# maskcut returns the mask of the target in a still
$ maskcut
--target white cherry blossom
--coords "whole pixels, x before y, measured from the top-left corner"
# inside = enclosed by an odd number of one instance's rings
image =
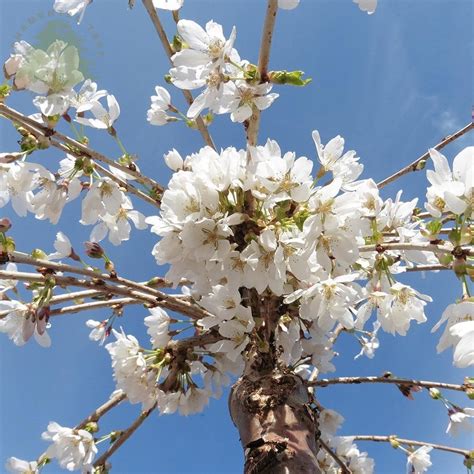
[[[289,10],[291,10],[295,8],[299,5],[300,0],[278,0],[278,7],[282,9]]]
[[[407,460],[407,471],[416,474],[421,474],[427,471],[432,464],[429,453],[434,449],[430,446],[422,446],[409,454]]]
[[[93,438],[92,434],[85,430],[81,429],[78,430],[64,427],[55,422],[49,422],[47,429],[42,435],[43,440],[53,443],[48,448],[45,455],[50,458],[56,458],[60,466],[70,471],[79,470],[87,471],[91,469],[94,458],[98,451]]]
[[[358,4],[359,8],[363,11],[368,13],[369,15],[374,13],[377,7],[378,0],[353,0],[354,3]]]
[[[53,7],[56,12],[61,13],[66,13],[71,16],[79,15],[78,24],[80,24],[83,18],[85,11],[87,7],[93,0],[56,0]]]
[[[94,102],[88,110],[93,114],[93,118],[76,117],[75,121],[84,125],[99,129],[110,129],[118,118],[120,114],[120,107],[114,95],[106,95],[108,110],[99,102]]]
[[[34,461],[27,461],[19,459],[15,457],[9,457],[5,465],[8,472],[15,474],[39,474],[38,462]]]
[[[446,432],[450,435],[456,437],[463,431],[471,432],[474,431],[474,408],[462,408],[456,407],[449,410],[449,416],[450,420]]]

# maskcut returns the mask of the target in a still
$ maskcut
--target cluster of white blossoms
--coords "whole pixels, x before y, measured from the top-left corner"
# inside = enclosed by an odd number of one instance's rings
[[[192,294],[199,304],[213,315],[197,322],[204,329],[217,328],[224,337],[232,336],[239,351],[245,348],[248,333],[254,328],[254,317],[243,303],[239,289],[243,287],[280,297],[287,310],[278,326],[285,362],[290,366],[302,357],[315,355],[329,332],[339,323],[349,330],[360,331],[375,309],[383,330],[394,333],[406,334],[411,320],[425,322],[424,306],[430,298],[405,285],[395,281],[393,275],[401,271],[400,262],[386,254],[359,252],[359,247],[384,232],[396,232],[409,224],[411,240],[427,241],[411,222],[411,212],[416,204],[381,199],[376,184],[369,180],[356,181],[362,169],[353,151],[343,153],[343,140],[338,136],[323,147],[316,131],[314,135],[321,165],[319,178],[331,171],[331,181],[325,186],[317,186],[311,173],[313,164],[307,157],[296,158],[294,153],[282,154],[276,142],[269,140],[266,145],[251,148],[249,160],[246,151],[227,148],[219,154],[207,147],[183,160],[175,150],[165,156],[165,161],[175,172],[163,196],[160,216],[146,218],[152,230],[162,238],[152,250],[158,264],[171,264],[166,277],[176,284],[184,277],[193,282]],[[403,256],[407,264],[433,261],[425,251]],[[370,280],[364,288],[355,280]],[[253,216],[248,215],[251,204]]]
[[[269,83],[259,84],[259,78],[252,75],[257,69],[246,61],[241,60],[239,54],[233,47],[236,36],[235,27],[227,40],[224,35],[222,26],[210,20],[204,29],[195,22],[188,20],[180,20],[176,26],[180,40],[178,50],[171,58],[174,66],[170,71],[170,81],[178,88],[191,90],[204,88],[194,100],[187,113],[188,119],[194,119],[205,109],[217,114],[230,113],[232,122],[243,122],[251,116],[253,107],[263,110],[269,107],[279,95],[270,92],[273,85]],[[179,119],[169,113],[180,113],[172,104],[169,93],[163,87],[156,87],[157,96],[151,96],[152,104],[148,114],[148,120],[155,125],[162,125]]]
[[[54,458],[59,463],[60,467],[69,471],[80,471],[85,474],[93,472],[93,460],[98,451],[94,438],[90,431],[83,429],[77,429],[64,427],[55,422],[50,422],[47,427],[47,431],[43,432],[42,439],[51,443],[45,452],[38,461],[27,461],[12,457],[8,459],[5,466],[8,472],[16,474],[38,474],[45,463]]]
[[[403,202],[400,194],[384,200],[375,181],[360,178],[363,168],[354,150],[344,151],[345,140],[338,135],[324,145],[317,130],[312,135],[319,164],[315,171],[312,159],[289,152],[283,153],[275,140],[243,151],[230,147],[217,152],[208,146],[184,158],[174,149],[163,157],[173,175],[161,199],[160,215],[146,217],[135,209],[126,192],[126,181],[134,178],[110,165],[108,173],[99,173],[90,157],[67,154],[53,171],[30,161],[30,154],[49,145],[20,128],[22,152],[9,159],[0,159],[0,208],[10,202],[19,217],[31,213],[56,225],[66,205],[83,194],[80,224],[94,226],[90,236],[91,242],[100,242],[107,236],[114,246],[129,239],[132,222],[138,230],[148,228],[160,238],[151,252],[159,265],[168,265],[166,277],[175,287],[186,281],[182,294],[205,315],[190,321],[196,337],[213,336],[196,346],[176,337],[185,330],[162,309],[148,304],[150,315],[144,319],[152,348],[143,348],[135,337],[112,328],[112,317],[104,321],[87,320],[91,339],[103,344],[111,332],[116,340],[107,343],[117,389],[145,410],[156,408],[161,414],[201,412],[211,397],[219,397],[232,375],[241,375],[248,349],[260,330],[270,326],[264,304],[272,304],[276,354],[280,365],[307,379],[332,370],[334,331],[342,328],[355,337],[362,347],[358,356],[373,357],[379,345],[378,331],[406,335],[412,322],[426,323],[425,306],[432,299],[395,278],[417,265],[451,265],[462,282],[462,299],[447,308],[433,330],[447,323],[437,350],[454,347],[454,365],[464,368],[474,364],[474,302],[467,288],[467,278],[472,276],[472,255],[465,247],[473,243],[472,216],[474,205],[474,147],[465,148],[455,157],[452,172],[445,157],[435,150],[429,150],[435,170],[429,170],[426,209],[433,220],[428,223],[417,217],[417,199]],[[149,123],[160,126],[183,117],[190,123],[205,110],[215,114],[229,113],[233,122],[246,122],[256,110],[265,110],[279,96],[272,91],[272,78],[259,77],[257,67],[242,59],[234,47],[236,28],[226,37],[220,24],[210,21],[203,28],[191,20],[178,20],[169,81],[180,89],[200,91],[185,115],[179,113],[166,89],[157,85],[148,114]],[[70,110],[75,110],[74,122],[107,131],[118,140],[114,125],[121,112],[116,98],[81,75],[77,48],[57,40],[44,52],[21,40],[3,67],[16,90],[29,90],[39,95],[32,101],[41,113],[30,118],[54,128],[61,116],[71,122]],[[0,287],[0,332],[6,333],[15,344],[22,345],[33,337],[45,348],[51,343],[48,333],[50,310],[47,303],[57,285],[53,277],[34,290],[32,303],[19,302],[14,280],[2,280]],[[93,436],[88,430],[67,428],[52,422],[42,437],[52,443],[45,454],[67,469],[89,471],[98,449]],[[340,457],[354,474],[371,474],[375,462],[357,448],[353,438],[334,435],[344,419],[327,408],[320,413],[321,439]],[[450,435],[470,426],[474,410],[448,405]],[[424,473],[431,464],[428,446],[406,451],[409,472]],[[91,0],[55,0],[55,11],[82,18]],[[54,253],[41,257],[52,260],[74,256],[70,240],[61,232],[57,234]],[[12,472],[39,472],[39,463],[10,458],[6,468]],[[336,474],[341,468],[329,454],[320,449],[317,459],[323,472]],[[177,11],[185,0],[153,0],[154,7]],[[366,13],[374,13],[378,0],[353,0]],[[438,238],[447,215],[455,225],[446,239]],[[6,231],[0,225],[0,254],[8,254]],[[295,9],[300,0],[278,0],[281,9]],[[4,269],[16,273],[17,267],[10,262]],[[253,297],[261,304],[250,304]]]
[[[173,347],[168,347],[171,337],[171,330],[170,326],[173,322],[162,308],[150,308],[150,315],[145,318],[145,322],[152,346],[151,350],[142,348],[135,337],[112,329],[116,340],[105,346],[111,357],[117,389],[123,391],[131,403],[141,403],[143,411],[155,406],[163,414],[171,414],[177,411],[181,414],[186,415],[202,411],[211,396],[218,397],[222,394],[222,387],[230,383],[229,373],[237,374],[242,367],[240,363],[232,359],[231,349],[224,354],[217,354],[212,365],[197,354],[193,357],[191,349],[187,351],[187,357],[192,360],[175,368],[174,364]],[[97,330],[103,332],[99,322],[89,321],[88,325],[94,328],[89,338],[99,341]],[[211,352],[216,351],[215,345],[210,344],[204,347]],[[201,383],[202,389],[197,384]]]
[[[85,80],[79,69],[79,56],[77,48],[57,39],[46,50],[36,49],[25,41],[16,42],[13,47],[14,51],[4,65],[4,72],[7,79],[11,79],[16,90],[29,90],[39,95],[34,98],[33,103],[43,116],[54,118],[57,122],[57,117],[67,113],[70,109],[74,109],[76,114],[75,120],[81,124],[101,129],[110,129],[120,113],[120,108],[114,96],[108,94],[107,90],[97,90],[97,84],[89,79]],[[106,96],[107,109],[99,101]],[[77,91],[73,88],[82,82],[81,87]],[[85,117],[85,113],[91,113],[90,119]]]

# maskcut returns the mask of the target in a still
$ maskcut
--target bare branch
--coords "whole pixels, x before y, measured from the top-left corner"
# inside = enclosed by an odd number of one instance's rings
[[[125,393],[122,392],[117,394],[112,397],[102,405],[100,406],[86,418],[75,427],[75,429],[83,429],[88,423],[92,422],[96,422],[109,411],[113,408],[121,403],[126,397]]]
[[[377,185],[379,189],[389,184],[405,174],[416,171],[420,168],[418,168],[419,163],[429,158],[429,151],[422,155],[417,159],[408,165],[398,171],[392,175],[384,179],[380,182]],[[460,137],[474,128],[474,122],[471,122],[461,129],[451,135],[449,135],[445,138],[439,143],[432,148],[439,150],[443,148],[447,145]]]
[[[171,47],[165,31],[162,25],[156,10],[153,4],[152,0],[142,0],[144,5],[160,39],[166,54],[172,64],[171,58],[174,53]],[[216,148],[208,129],[204,123],[201,116],[196,117],[196,124],[206,144],[215,150]],[[188,104],[191,105],[194,99],[190,91],[181,89]]]
[[[278,0],[268,0],[261,41],[260,51],[259,56],[258,67],[262,83],[269,81],[267,76],[270,54],[271,45],[278,7]],[[260,124],[260,112],[255,106],[252,115],[249,121],[247,132],[247,139],[248,145],[253,146],[257,144],[258,133]]]
[[[465,384],[461,385],[439,382],[427,381],[423,381],[412,379],[390,378],[375,376],[364,376],[362,377],[341,377],[329,379],[322,379],[310,382],[308,382],[308,386],[326,387],[331,385],[342,384],[380,383],[385,384],[391,384],[417,386],[427,388],[434,388],[452,390],[465,392],[468,388],[472,388],[471,386]]]
[[[133,434],[141,425],[148,417],[156,407],[156,402],[152,407],[147,410],[142,412],[132,424],[129,428],[121,432],[120,436],[113,443],[106,452],[99,457],[94,464],[94,467],[104,466],[108,458],[114,454]]]
[[[453,269],[452,268],[451,266],[437,265],[418,265],[414,267],[407,267],[405,268],[405,272],[430,271],[449,270]]]
[[[318,441],[322,447],[334,460],[339,466],[341,469],[341,473],[344,474],[351,474],[352,471],[348,469],[346,465],[332,449],[331,449],[320,437]]]
[[[396,441],[401,444],[409,445],[414,446],[428,446],[434,449],[440,450],[453,453],[462,455],[468,458],[470,451],[468,450],[457,448],[447,446],[428,442],[405,439],[399,438],[394,435],[387,436],[367,435],[357,435],[353,436],[349,435],[344,437],[349,437],[354,439],[356,441],[390,442]]]
[[[98,301],[90,302],[82,304],[78,304],[54,309],[50,311],[50,316],[60,316],[66,314],[70,314],[77,313],[82,311],[86,311],[105,308],[112,308],[115,306],[123,306],[135,304],[143,304],[142,302],[132,298],[118,298],[105,301]],[[0,314],[0,318],[3,316]]]

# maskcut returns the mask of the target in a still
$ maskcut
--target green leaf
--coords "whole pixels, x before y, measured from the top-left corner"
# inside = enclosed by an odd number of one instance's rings
[[[304,86],[311,82],[313,78],[303,79],[304,71],[283,71],[270,71],[268,75],[272,83],[283,85]]]

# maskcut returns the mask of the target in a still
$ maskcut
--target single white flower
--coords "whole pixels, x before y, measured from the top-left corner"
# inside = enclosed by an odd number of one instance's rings
[[[176,172],[177,171],[184,168],[183,167],[184,161],[179,153],[175,148],[164,155],[164,160],[167,166],[172,170]]]
[[[171,99],[170,95],[166,89],[156,85],[155,90],[157,95],[151,96],[151,106],[147,113],[147,119],[152,125],[156,125],[160,126],[172,121],[176,121],[176,118],[167,114],[167,113],[171,108]]]
[[[278,7],[282,9],[289,10],[291,10],[295,8],[299,5],[300,0],[278,0]]]
[[[4,311],[8,314],[0,319],[0,332],[6,333],[16,346],[22,346],[34,335],[36,341],[43,347],[50,347],[52,341],[46,331],[48,325],[49,313],[46,307],[39,310],[31,304],[24,304],[15,300],[0,300],[0,312]]]
[[[151,315],[145,317],[144,321],[153,346],[153,348],[163,348],[172,339],[169,333],[170,317],[162,308],[157,307],[155,308],[150,308]]]
[[[61,13],[66,13],[71,16],[75,16],[75,15],[79,14],[78,24],[80,24],[83,18],[86,8],[93,0],[56,0],[53,7],[56,12]]]
[[[427,178],[431,185],[427,190],[427,198],[426,209],[435,217],[441,217],[442,213],[449,211],[457,215],[462,214],[467,211],[472,212],[472,205],[474,181],[474,147],[471,146],[464,149],[456,156],[453,162],[453,169],[452,173],[446,157],[433,148],[429,150],[435,169],[427,171]]]
[[[359,340],[362,346],[360,353],[353,358],[356,359],[363,355],[367,356],[371,360],[375,354],[375,350],[379,348],[380,344],[377,337],[377,333],[381,326],[380,322],[376,321],[373,325],[373,330],[370,335],[370,338],[363,336]]]
[[[436,331],[445,322],[447,322],[445,330],[437,346],[438,354],[451,346],[455,346],[454,357],[454,365],[464,368],[474,364],[474,302],[467,300],[461,302],[449,305],[443,313],[439,322],[433,327],[432,332]]]
[[[407,462],[407,472],[414,474],[421,474],[426,471],[432,464],[429,453],[433,448],[430,446],[422,446],[414,451],[408,455]]]
[[[42,433],[42,437],[45,441],[49,441],[52,443],[48,448],[45,454],[49,458],[56,458],[61,467],[70,471],[79,470],[87,471],[92,469],[93,460],[98,451],[92,434],[85,430],[80,429],[78,430],[60,426],[57,422],[50,422],[47,427],[47,431]]]
[[[450,328],[450,333],[455,337],[460,338],[456,345],[453,356],[454,365],[461,368],[465,368],[474,364],[474,320],[472,321],[461,322],[454,325]]]
[[[358,4],[359,7],[361,11],[367,12],[369,15],[374,13],[376,9],[378,0],[353,0],[354,3]]]
[[[89,339],[96,342],[99,342],[100,345],[104,345],[103,344],[108,335],[107,324],[107,320],[101,322],[93,320],[86,320],[86,326],[92,329],[89,335]]]
[[[448,414],[450,419],[446,432],[447,433],[452,436],[458,436],[461,431],[466,431],[470,432],[474,431],[474,425],[472,424],[474,417],[474,408],[464,408],[462,409],[457,407],[449,410]]]
[[[0,280],[0,300],[4,297],[2,294],[9,290],[14,289],[18,283],[18,280],[14,279],[4,279]],[[18,270],[17,265],[14,263],[10,262],[3,268],[8,272],[17,272]]]
[[[54,247],[56,252],[48,255],[48,259],[52,260],[66,258],[70,257],[73,251],[71,243],[68,237],[62,232],[58,232],[56,235],[56,239],[54,243]]]
[[[89,111],[93,114],[94,118],[75,117],[75,121],[84,125],[99,129],[110,129],[118,118],[120,114],[120,107],[114,95],[107,95],[108,110],[103,107],[99,102],[94,102],[90,108]]]
[[[39,474],[38,463],[35,461],[27,461],[19,459],[15,457],[9,457],[5,465],[8,472],[15,474]]]
[[[98,104],[101,98],[107,95],[107,90],[97,90],[98,88],[97,83],[90,80],[92,79],[87,79],[82,85],[80,90],[71,97],[70,102],[70,106],[76,109],[76,113],[84,112],[90,110],[94,105]]]

